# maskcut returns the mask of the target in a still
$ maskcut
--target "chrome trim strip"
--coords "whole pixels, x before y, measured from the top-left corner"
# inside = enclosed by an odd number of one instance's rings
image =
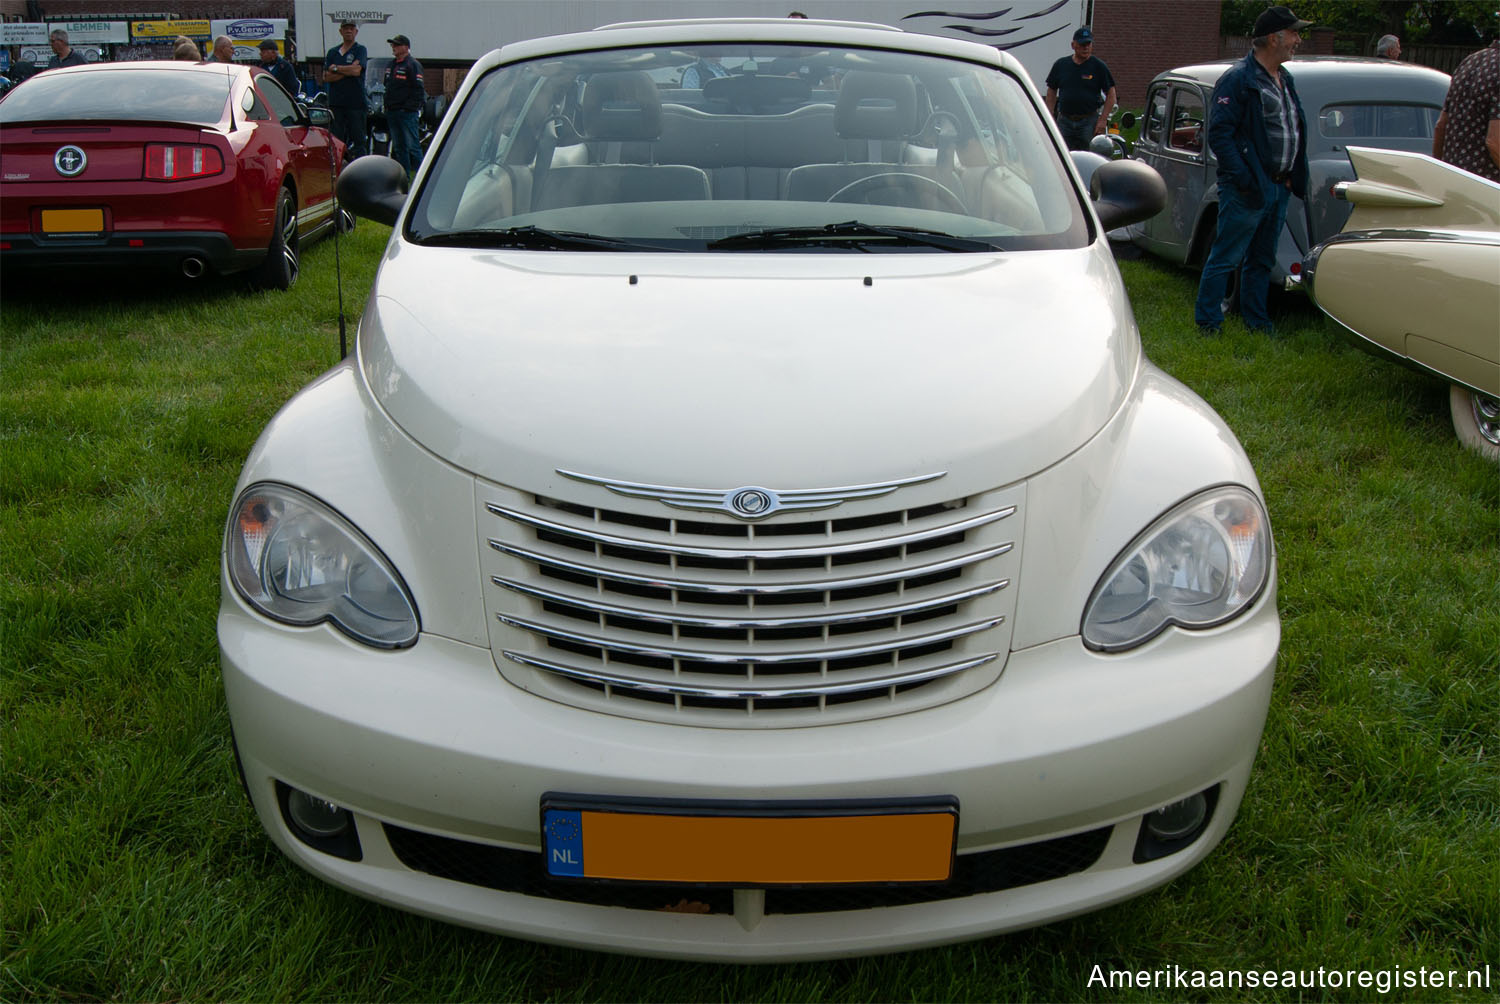
[[[310,206],[297,213],[297,222],[300,227],[310,222],[330,215],[334,212],[335,204],[333,200],[329,200],[314,206]]]
[[[675,696],[716,698],[746,700],[833,695],[927,681],[951,675],[992,662],[998,658],[998,653],[990,653],[959,662],[910,673],[820,686],[798,685],[753,689],[684,685],[588,671],[506,650],[504,655],[518,664],[577,680]]]
[[[850,500],[879,497],[905,486],[932,481],[944,476],[946,471],[880,483],[818,489],[771,489],[748,485],[725,489],[702,489],[613,480],[557,468],[557,473],[574,480],[603,487],[622,496],[653,500],[669,506],[696,511],[723,512],[744,520],[759,520],[781,511],[806,511],[830,508]],[[758,496],[757,505],[764,508],[748,509],[734,502],[746,493]]]
[[[534,528],[571,536],[598,546],[630,548],[652,553],[729,560],[801,558],[852,554],[907,545],[979,527],[1007,518],[1018,508],[1012,505],[956,522],[903,535],[857,542],[780,548],[718,548],[660,543],[585,530],[569,524],[546,520],[492,503],[485,505],[491,513]]]
[[[881,644],[775,653],[750,653],[744,654],[666,646],[638,645],[611,638],[568,631],[544,623],[499,613],[496,618],[506,625],[554,639],[601,649],[647,657],[721,664],[778,665],[800,662],[822,662],[872,655],[893,654],[899,650],[952,640],[992,629],[1005,621],[1004,615],[930,634],[899,638],[890,636]]]
[[[556,556],[509,545],[491,538],[490,546],[504,554],[558,570],[595,577],[607,581],[687,592],[721,595],[753,596],[825,591],[883,585],[966,567],[1008,553],[1015,545],[1009,542],[964,555],[925,565],[904,566],[894,571],[870,575],[821,580],[804,580],[782,583],[749,585],[666,579],[618,571],[565,560]]]
[[[956,604],[1005,589],[1011,583],[1007,579],[939,597],[906,604],[866,610],[793,617],[743,618],[737,619],[681,615],[595,602],[575,596],[543,589],[492,575],[495,584],[542,600],[556,602],[603,615],[627,617],[649,622],[731,630],[766,629],[843,624],[886,619]]]
[[[1316,253],[1329,246],[1346,243],[1362,243],[1382,241],[1401,241],[1455,243],[1496,246],[1500,246],[1500,233],[1450,228],[1386,228],[1340,232],[1318,245],[1310,254]]]
[[[1417,208],[1441,208],[1444,204],[1443,200],[1429,195],[1393,185],[1355,178],[1338,182],[1333,187],[1333,196],[1339,200],[1376,207]]]

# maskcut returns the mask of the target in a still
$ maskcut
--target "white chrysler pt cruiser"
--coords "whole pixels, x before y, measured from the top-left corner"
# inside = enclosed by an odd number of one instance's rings
[[[766,21],[645,23],[508,45],[474,66],[412,187],[388,158],[356,160],[338,183],[345,206],[395,226],[359,328],[356,352],[285,405],[251,451],[227,523],[219,633],[224,684],[246,788],[267,833],[301,867],[342,888],[407,910],[526,938],[645,955],[724,960],[810,959],[940,944],[1047,922],[1128,898],[1188,870],[1222,839],[1240,804],[1265,719],[1279,640],[1271,533],[1256,475],[1235,437],[1204,401],[1147,362],[1105,232],[1159,210],[1165,189],[1148,166],[1067,155],[1020,63],[988,46],[843,23]]]

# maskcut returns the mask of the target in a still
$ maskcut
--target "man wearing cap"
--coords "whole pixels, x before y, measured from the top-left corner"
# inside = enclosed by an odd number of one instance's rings
[[[388,39],[394,59],[386,72],[384,83],[384,103],[392,138],[391,156],[405,167],[409,175],[414,174],[421,161],[419,126],[420,117],[426,97],[422,68],[420,62],[410,56],[410,39],[402,33]]]
[[[294,97],[298,94],[299,84],[295,71],[290,61],[282,58],[277,43],[273,40],[267,39],[260,42],[259,47],[260,67],[269,73]]]
[[[1293,55],[1309,22],[1300,20],[1285,6],[1272,6],[1260,14],[1253,28],[1251,53],[1221,76],[1215,87],[1209,113],[1208,142],[1217,160],[1218,215],[1216,236],[1201,275],[1194,316],[1201,332],[1218,333],[1230,276],[1238,269],[1240,310],[1247,328],[1268,333],[1273,329],[1267,308],[1270,277],[1290,195],[1305,199],[1307,188],[1306,119],[1291,76],[1283,64]]]
[[[1093,35],[1090,27],[1084,26],[1075,31],[1072,42],[1073,54],[1056,60],[1046,79],[1046,104],[1057,123],[1069,150],[1087,150],[1092,136],[1105,133],[1109,114],[1116,102],[1116,87],[1110,71],[1103,61],[1092,55]]]
[[[367,49],[355,41],[359,29],[353,21],[345,20],[340,25],[341,44],[330,49],[325,57],[323,71],[333,119],[333,133],[347,145],[346,160],[367,154],[367,106],[363,80],[368,61]]]

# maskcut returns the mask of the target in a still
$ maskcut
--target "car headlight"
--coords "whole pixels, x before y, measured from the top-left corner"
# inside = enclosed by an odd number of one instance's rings
[[[1142,645],[1170,625],[1191,629],[1208,628],[1230,620],[1248,608],[1260,595],[1269,579],[1271,543],[1268,519],[1259,499],[1245,487],[1223,486],[1194,496],[1165,513],[1123,551],[1102,576],[1085,608],[1082,629],[1085,644],[1096,650],[1118,651]]]
[[[315,498],[287,486],[261,483],[244,490],[232,510],[225,542],[230,580],[242,597],[259,612],[290,625],[308,626],[329,622],[353,639],[380,648],[399,648],[415,643],[420,629],[415,606],[398,574],[376,547],[346,520]]]

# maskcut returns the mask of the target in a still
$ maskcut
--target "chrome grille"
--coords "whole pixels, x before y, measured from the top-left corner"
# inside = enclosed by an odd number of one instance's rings
[[[859,512],[819,520],[789,513],[755,524],[719,517],[684,519],[645,512],[521,494],[496,486],[480,485],[481,534],[496,653],[508,678],[547,697],[620,714],[694,724],[777,727],[893,714],[950,701],[990,682],[999,674],[1009,642],[1021,490],[898,510]]]

